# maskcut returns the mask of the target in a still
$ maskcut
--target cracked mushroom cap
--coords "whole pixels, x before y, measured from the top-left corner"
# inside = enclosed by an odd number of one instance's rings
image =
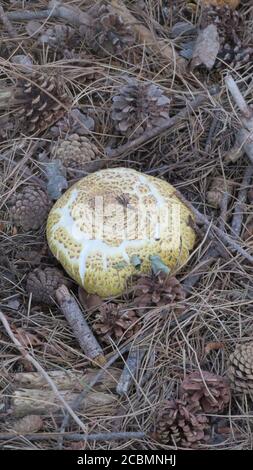
[[[192,214],[175,193],[175,189],[168,183],[158,178],[149,176],[127,168],[116,168],[98,171],[83,178],[70,188],[66,192],[54,205],[49,215],[47,225],[47,236],[50,249],[71,277],[89,293],[97,294],[104,298],[123,293],[126,287],[127,279],[132,275],[151,272],[151,256],[159,256],[163,263],[173,271],[186,262],[195,241],[195,234],[191,222]],[[136,259],[140,260],[137,267]]]

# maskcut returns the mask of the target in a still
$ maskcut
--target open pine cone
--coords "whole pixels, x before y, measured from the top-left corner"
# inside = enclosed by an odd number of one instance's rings
[[[229,360],[228,375],[229,381],[230,379],[231,386],[235,391],[248,393],[253,392],[253,341],[245,344],[238,344],[233,352],[230,356]]]
[[[204,28],[210,24],[216,24],[219,36],[220,47],[215,67],[222,67],[224,62],[230,64],[231,67],[239,66],[248,62],[253,55],[253,48],[244,46],[241,41],[238,33],[241,27],[243,27],[242,22],[242,18],[238,10],[233,10],[227,5],[221,6],[209,6],[205,7],[202,14],[201,27]]]
[[[118,13],[109,5],[100,5],[98,8],[96,7],[90,11],[93,18],[93,22],[91,25],[91,29],[87,31],[87,27],[80,27],[80,33],[84,36],[89,47],[96,53],[102,56],[105,56],[109,54],[114,55],[122,54],[123,52],[128,50],[135,42],[135,38],[131,26],[126,24]]]
[[[14,194],[8,203],[10,210],[11,217],[13,221],[17,226],[21,226],[23,230],[27,231],[31,229],[35,230],[41,227],[45,222],[47,218],[50,207],[50,202],[48,197],[46,193],[41,189],[37,187],[27,186],[23,188],[23,190],[18,193]]]
[[[230,398],[230,391],[228,383],[223,377],[204,371],[200,375],[200,371],[196,371],[186,376],[181,385],[180,394],[183,401],[187,403],[189,409],[195,412],[201,411],[207,413],[214,413],[223,412],[224,408],[228,405]]]
[[[156,275],[148,276],[150,275],[142,275],[137,281],[134,290],[134,306],[141,308],[154,306],[159,307],[165,305],[167,306],[172,303],[177,303],[186,299],[186,293],[178,280],[172,276],[171,277],[162,272],[161,272]],[[179,314],[186,308],[183,303],[179,306],[175,306],[175,312]]]
[[[155,439],[164,444],[190,448],[196,448],[201,444],[205,444],[210,438],[210,428],[208,419],[205,415],[199,414],[194,414],[182,400],[172,400],[161,403],[160,408],[155,418],[155,426],[153,435]]]
[[[95,319],[93,325],[94,330],[101,340],[107,343],[110,343],[110,336],[114,341],[119,342],[123,336],[124,340],[129,338],[135,334],[140,328],[140,323],[138,320],[138,316],[134,310],[126,310],[122,309],[122,306],[112,303],[104,303],[99,308],[99,312],[95,315]]]
[[[41,132],[49,127],[66,113],[65,107],[69,105],[70,100],[64,91],[59,79],[56,76],[43,74],[39,72],[35,72],[24,80],[22,79],[18,80],[15,97],[16,101],[22,105],[18,112],[18,116],[23,132],[32,133],[37,133]]]
[[[61,161],[64,167],[68,168],[82,170],[86,170],[87,164],[94,160],[99,158],[99,152],[97,147],[87,137],[76,134],[72,134],[66,139],[61,140],[56,144],[52,148],[51,154],[52,152],[53,157]]]
[[[48,267],[44,269],[37,268],[30,272],[27,277],[26,289],[29,294],[32,293],[32,299],[36,302],[41,302],[49,305],[53,305],[54,303],[53,299],[55,299],[55,290],[62,285],[68,285],[69,283],[61,271],[56,268]]]
[[[165,95],[160,87],[149,82],[145,83],[126,76],[124,77],[127,84],[121,87],[118,95],[113,97],[112,114],[112,119],[115,123],[116,130],[118,130],[123,135],[134,137],[141,135],[144,131],[164,124],[169,118],[170,99]]]

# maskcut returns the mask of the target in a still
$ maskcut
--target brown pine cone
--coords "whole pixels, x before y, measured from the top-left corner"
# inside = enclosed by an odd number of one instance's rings
[[[183,401],[187,403],[189,409],[195,412],[201,411],[207,413],[214,413],[223,412],[225,407],[227,406],[230,400],[230,389],[226,379],[218,375],[213,374],[206,371],[202,371],[202,375],[198,370],[186,376],[181,385],[180,392],[180,396]]]
[[[50,207],[50,202],[48,197],[46,193],[41,189],[37,187],[28,186],[23,188],[21,192],[14,194],[8,203],[10,210],[11,217],[14,223],[15,224],[22,227],[26,231],[31,229],[35,230],[41,227],[46,221]]]
[[[106,343],[110,343],[110,338],[117,342],[119,342],[123,336],[124,341],[129,338],[135,334],[140,328],[140,323],[138,320],[138,316],[134,310],[127,310],[123,309],[121,305],[119,305],[112,303],[105,303],[99,307],[99,312],[95,315],[95,319],[93,324],[93,328],[96,333],[100,338],[100,339]]]
[[[18,116],[23,132],[32,133],[38,133],[48,128],[65,114],[65,107],[69,105],[70,101],[62,86],[59,79],[56,76],[43,74],[39,72],[35,72],[24,80],[20,79],[17,84],[15,97],[16,101],[21,103],[21,108],[18,112]]]
[[[59,159],[62,163],[64,167],[73,169],[84,170],[86,169],[88,163],[92,162],[94,160],[99,159],[99,152],[97,147],[87,137],[76,134],[71,134],[67,139],[61,140],[55,145],[53,147],[51,153],[55,159]]]
[[[122,54],[130,48],[134,44],[135,40],[134,34],[130,25],[126,24],[122,17],[109,5],[101,5],[98,7],[93,8],[90,12],[93,19],[90,30],[87,31],[87,27],[79,27],[80,34],[84,36],[87,44],[93,51],[101,56],[107,56],[108,54],[115,55]]]
[[[164,95],[163,91],[160,87],[149,82],[140,82],[136,79],[125,76],[126,85],[121,87],[118,95],[113,97],[112,114],[112,119],[115,123],[115,128],[123,135],[134,137],[141,135],[144,131],[164,124],[169,118],[170,99]]]
[[[155,306],[157,307],[165,305],[167,306],[172,303],[177,303],[181,301],[184,301],[186,297],[186,293],[180,283],[176,278],[172,276],[170,277],[164,273],[162,271],[156,275],[143,275],[138,279],[136,284],[134,288],[134,306],[141,308]],[[175,307],[175,312],[179,314],[183,312],[185,308],[183,304]]]
[[[53,305],[55,297],[55,292],[60,285],[69,285],[69,281],[65,278],[63,273],[56,268],[48,267],[44,269],[37,268],[28,274],[27,279],[26,289],[29,294],[32,293],[32,297],[33,301],[37,302],[41,302],[49,305]]]
[[[240,392],[253,393],[253,341],[250,342],[245,344],[237,344],[235,350],[230,356],[229,360],[228,373],[228,377],[230,381],[232,387],[235,391]]]
[[[160,408],[155,418],[155,426],[153,435],[155,439],[164,444],[190,448],[196,448],[201,444],[205,444],[210,438],[210,427],[207,416],[200,414],[194,414],[182,400],[172,400],[161,403]]]

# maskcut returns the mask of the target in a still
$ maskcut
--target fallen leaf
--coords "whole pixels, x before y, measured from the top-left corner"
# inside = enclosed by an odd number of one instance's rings
[[[212,350],[217,350],[224,349],[224,344],[220,342],[210,342],[206,344],[205,349],[205,354],[209,354]]]
[[[200,31],[197,37],[192,56],[191,67],[192,69],[200,65],[205,65],[207,69],[211,70],[215,63],[220,46],[219,37],[218,31],[216,25],[210,24],[205,28]]]

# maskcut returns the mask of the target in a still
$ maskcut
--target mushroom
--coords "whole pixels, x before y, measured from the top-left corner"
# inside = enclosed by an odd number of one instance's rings
[[[50,249],[71,277],[90,294],[97,294],[103,298],[122,294],[126,288],[128,278],[137,274],[150,272],[153,260],[159,260],[168,272],[174,271],[186,263],[195,241],[195,234],[192,224],[193,215],[181,200],[173,187],[165,181],[127,168],[115,168],[98,171],[81,179],[71,187],[66,192],[55,204],[49,214],[47,225],[47,237]]]

